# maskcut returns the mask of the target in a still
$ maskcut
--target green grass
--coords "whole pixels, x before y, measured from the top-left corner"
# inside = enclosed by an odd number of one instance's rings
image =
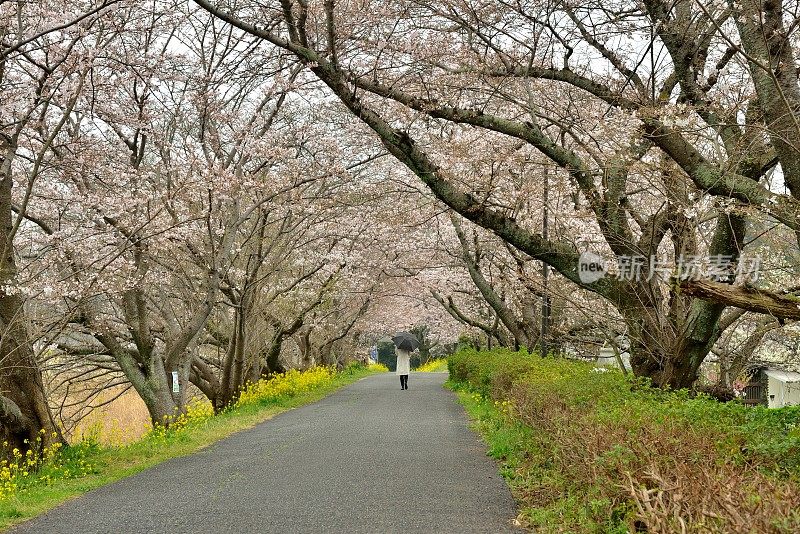
[[[34,517],[72,498],[99,487],[132,475],[169,459],[191,454],[234,433],[254,426],[290,409],[317,401],[334,391],[374,373],[366,368],[352,368],[334,376],[332,381],[313,390],[265,404],[251,404],[233,409],[176,432],[150,436],[127,446],[116,448],[105,448],[93,443],[84,443],[65,448],[61,453],[61,465],[55,473],[48,465],[24,484],[16,495],[6,500],[0,500],[0,530]]]
[[[587,363],[504,350],[481,352],[470,350],[449,357],[450,388],[455,390],[488,445],[488,453],[500,462],[502,472],[520,505],[520,522],[538,532],[608,533],[649,528],[657,532],[676,531],[685,524],[690,532],[799,532],[800,524],[800,406],[779,409],[749,408],[738,402],[721,403],[701,395],[651,388],[644,380],[612,371],[600,372]]]

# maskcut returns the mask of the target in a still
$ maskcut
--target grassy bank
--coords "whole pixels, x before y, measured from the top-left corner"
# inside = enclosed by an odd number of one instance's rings
[[[489,445],[489,453],[501,462],[502,470],[520,504],[520,521],[540,532],[800,532],[800,408],[749,408],[737,403],[720,403],[704,397],[692,398],[685,392],[663,392],[614,371],[601,371],[588,364],[567,360],[544,359],[524,353],[496,351],[488,352],[462,352],[449,358],[450,384],[455,389]]]
[[[253,426],[289,409],[316,401],[337,389],[383,369],[352,366],[337,374],[321,368],[302,373],[295,372],[267,381],[262,381],[246,389],[236,406],[216,416],[205,402],[193,404],[185,417],[170,429],[156,428],[147,433],[143,439],[122,447],[105,447],[92,440],[87,440],[69,447],[47,453],[40,465],[28,470],[23,460],[16,477],[6,475],[10,480],[3,480],[3,472],[13,473],[6,463],[5,471],[0,470],[0,529],[33,517],[73,497],[98,487],[131,475],[169,459],[190,454],[236,432]]]

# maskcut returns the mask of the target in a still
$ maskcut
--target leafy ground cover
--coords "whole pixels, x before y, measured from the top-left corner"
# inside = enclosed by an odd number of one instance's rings
[[[738,402],[721,403],[703,396],[692,396],[686,391],[662,391],[618,372],[595,369],[591,364],[562,359],[543,358],[523,352],[499,350],[488,352],[464,351],[449,357],[450,382],[488,442],[489,454],[501,461],[501,469],[520,504],[520,521],[539,532],[800,532],[800,408],[767,409],[746,407]]]
[[[105,446],[89,436],[70,447],[35,448],[29,455],[12,454],[12,460],[0,462],[0,529],[32,517],[49,509],[70,498],[100,486],[133,474],[171,458],[190,454],[236,432],[253,426],[289,409],[318,400],[332,391],[376,372],[385,372],[385,367],[354,364],[339,373],[323,367],[302,371],[294,370],[251,385],[243,391],[236,404],[219,415],[214,415],[209,402],[191,403],[186,413],[168,428],[158,426],[151,428],[143,438],[131,444],[119,447]]]
[[[416,368],[415,371],[420,372],[448,372],[447,360],[443,358],[440,359],[432,359]]]

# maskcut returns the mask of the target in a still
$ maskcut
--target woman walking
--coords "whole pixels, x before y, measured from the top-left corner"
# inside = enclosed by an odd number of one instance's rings
[[[419,347],[419,342],[415,335],[408,332],[398,332],[392,339],[396,347],[396,374],[400,376],[401,390],[408,390],[408,378],[410,371],[410,364],[411,352]]]
[[[410,371],[410,359],[411,355],[409,351],[398,348],[396,351],[397,360],[396,365],[396,374],[400,376],[401,389],[404,390],[408,389],[408,379]]]

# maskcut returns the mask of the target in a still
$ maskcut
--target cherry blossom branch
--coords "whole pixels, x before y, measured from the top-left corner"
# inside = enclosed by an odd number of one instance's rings
[[[0,43],[0,63],[6,60],[10,55],[19,50],[28,44],[49,34],[63,30],[78,24],[91,17],[100,13],[107,8],[123,0],[105,0],[102,4],[88,11],[81,15],[62,24],[47,28],[35,34],[12,45]]]

